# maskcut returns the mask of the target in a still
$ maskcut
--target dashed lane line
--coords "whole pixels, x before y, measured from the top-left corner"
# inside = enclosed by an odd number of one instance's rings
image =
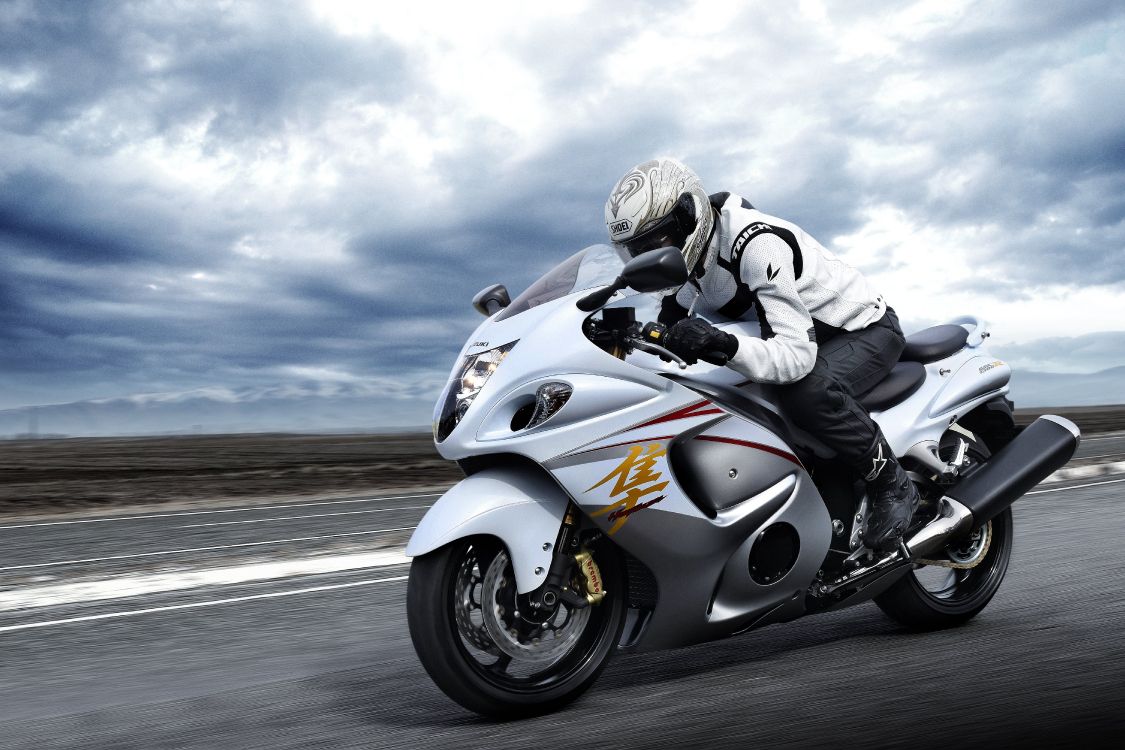
[[[399,582],[407,580],[408,576],[396,576],[386,578],[361,580],[337,584],[332,584],[289,590],[179,604],[125,611],[112,612],[4,626],[0,626],[0,633],[10,632],[68,624],[126,617],[236,603],[257,600],[283,597],[385,583]]]
[[[0,590],[0,611],[11,612],[65,604],[127,598],[166,592],[207,587],[237,585],[253,582],[400,565],[409,563],[402,548],[377,551],[318,556],[278,561],[265,561],[191,570],[176,570],[112,577],[102,580],[59,582]]]
[[[432,506],[403,506],[394,508],[362,510],[292,516],[274,517],[236,521],[216,522],[183,525],[175,527],[182,529],[236,525],[317,518],[364,514],[391,512],[407,510],[425,510]]]
[[[361,580],[338,584],[331,584],[250,595],[133,610],[104,613],[52,620],[24,623],[0,627],[0,633],[19,631],[29,629],[84,622],[127,617],[156,613],[222,605],[256,600],[283,597],[385,583],[406,581],[409,576],[395,576],[386,578]],[[1125,482],[1124,478],[1120,478],[1063,487],[1032,491],[1026,494],[1041,494]]]
[[[420,499],[432,497],[439,497],[442,493],[428,493],[425,494],[371,497],[367,498],[301,503],[217,509],[131,516],[109,517],[60,521],[36,522],[21,524],[0,526],[0,531],[15,529],[81,524],[85,524],[156,519],[213,514],[275,510],[326,505],[348,504],[386,500]]]
[[[1024,494],[1030,495],[1065,491],[1083,488],[1103,485],[1117,483],[1125,481],[1125,477],[1121,478],[1096,482],[1094,482],[1047,489],[1030,491]]]
[[[99,557],[0,567],[0,572],[111,561],[149,557],[212,551],[310,541],[364,535],[369,535],[414,530],[414,526],[406,527],[350,532],[283,539],[179,549],[117,555]]]
[[[1088,479],[1099,476],[1116,475],[1125,473],[1125,459],[1120,461],[1096,463],[1065,467],[1054,472],[1043,481],[1044,484],[1081,479]]]

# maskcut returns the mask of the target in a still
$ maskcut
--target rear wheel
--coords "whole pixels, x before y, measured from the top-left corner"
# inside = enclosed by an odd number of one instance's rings
[[[1009,507],[967,538],[945,549],[945,554],[931,563],[917,568],[875,599],[876,604],[888,615],[905,626],[917,630],[937,630],[961,625],[971,619],[986,607],[999,588],[1006,573],[1010,558],[1013,539],[1013,519]],[[986,446],[978,440],[971,440],[966,453],[972,463],[984,463],[990,455]],[[953,441],[952,446],[942,445],[942,457],[947,460],[952,454],[957,441]]]
[[[453,543],[412,560],[406,606],[411,637],[420,660],[432,679],[449,697],[474,712],[497,718],[518,718],[555,710],[583,693],[603,669],[620,636],[626,613],[625,574],[615,547],[607,542],[596,545],[592,551],[605,582],[606,597],[598,604],[576,609],[560,601],[553,613],[532,617],[520,611],[511,564],[506,550],[493,539],[478,537]]]

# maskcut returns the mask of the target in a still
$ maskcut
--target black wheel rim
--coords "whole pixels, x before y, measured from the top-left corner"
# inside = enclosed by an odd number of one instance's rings
[[[1009,509],[990,521],[991,536],[988,552],[980,562],[972,568],[966,569],[925,566],[914,571],[911,575],[914,587],[934,608],[955,614],[971,610],[985,602],[994,594],[1006,572],[1012,545],[1012,517]],[[973,466],[985,463],[991,455],[987,448],[974,439],[967,448],[970,472]],[[940,448],[940,455],[943,460],[950,460],[954,456],[960,436],[955,436],[956,440],[944,441]]]
[[[918,591],[934,608],[952,613],[957,613],[970,610],[987,601],[995,593],[1006,571],[1011,551],[1011,511],[1006,511],[992,520],[990,546],[983,559],[972,568],[964,569],[933,566],[923,566],[912,573],[914,584]]]
[[[447,591],[447,606],[452,609],[452,637],[463,659],[483,681],[508,692],[531,694],[545,692],[569,680],[584,669],[594,657],[610,626],[612,601],[609,594],[600,605],[588,608],[589,614],[584,627],[568,651],[552,662],[540,668],[525,662],[503,651],[492,642],[491,648],[480,648],[489,638],[486,630],[482,639],[479,631],[474,638],[466,638],[464,615],[458,616],[457,600],[463,596],[459,590],[459,574],[469,569],[473,582],[474,598],[482,595],[485,572],[502,550],[467,542],[453,558],[454,566]],[[510,562],[506,568],[511,578]]]

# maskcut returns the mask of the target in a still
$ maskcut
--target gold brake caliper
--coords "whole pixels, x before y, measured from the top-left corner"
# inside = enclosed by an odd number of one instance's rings
[[[587,602],[591,605],[595,605],[601,602],[606,593],[603,587],[603,579],[599,568],[588,550],[583,549],[573,556],[577,563],[582,576]]]

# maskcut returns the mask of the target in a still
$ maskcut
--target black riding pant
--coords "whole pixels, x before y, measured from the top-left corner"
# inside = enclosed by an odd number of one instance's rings
[[[891,372],[905,345],[905,339],[894,311],[888,307],[882,318],[859,331],[840,331],[826,341],[819,341],[816,362],[810,373],[800,380],[779,389],[779,395],[787,414],[802,429],[811,433],[838,453],[840,460],[863,470],[879,430],[868,412],[857,400],[871,390]]]

